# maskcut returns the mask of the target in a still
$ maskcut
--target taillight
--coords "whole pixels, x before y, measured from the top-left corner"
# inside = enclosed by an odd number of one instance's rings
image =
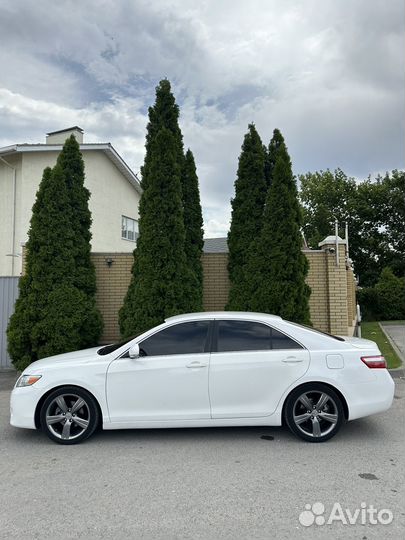
[[[384,356],[380,355],[378,356],[365,356],[361,357],[361,361],[368,367],[372,369],[381,368],[387,368],[386,360],[385,360]]]

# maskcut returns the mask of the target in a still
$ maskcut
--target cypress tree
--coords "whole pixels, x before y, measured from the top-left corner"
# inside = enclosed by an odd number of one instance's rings
[[[188,266],[198,281],[191,282],[191,292],[193,299],[193,311],[202,311],[203,275],[201,257],[203,249],[203,222],[198,182],[194,157],[190,149],[186,152],[182,174],[182,197],[184,213],[185,241],[185,252]]]
[[[26,247],[26,261],[25,274],[19,282],[20,294],[7,329],[9,353],[17,370],[22,370],[35,360],[51,355],[73,350],[96,343],[101,329],[99,315],[93,316],[91,303],[86,292],[79,289],[76,284],[76,262],[75,262],[77,234],[73,225],[75,218],[71,204],[71,193],[62,166],[58,163],[53,170],[45,168],[33,209]]]
[[[249,310],[277,314],[288,320],[309,324],[310,320],[308,299],[310,294],[310,289],[305,282],[305,278],[308,272],[308,260],[302,252],[302,237],[300,229],[302,222],[301,210],[298,202],[296,182],[292,172],[291,162],[285,144],[281,143],[278,148],[274,166],[272,172],[271,184],[267,195],[263,218],[263,226],[260,234],[250,249],[247,269],[250,279],[249,297],[250,295]]]
[[[144,164],[141,168],[142,179],[141,184],[142,188],[146,189],[150,176],[150,165],[153,158],[151,149],[153,145],[154,139],[159,131],[163,128],[168,129],[174,137],[175,153],[176,160],[179,165],[183,166],[183,145],[182,134],[178,123],[179,117],[179,108],[171,91],[171,87],[170,82],[166,79],[162,79],[156,89],[156,97],[155,104],[148,109],[149,119],[147,130],[145,147],[146,151]]]
[[[143,194],[139,205],[139,234],[132,273],[132,280],[119,315],[120,328],[123,336],[128,336],[151,327],[161,322],[170,314],[202,310],[202,271],[200,258],[202,249],[202,221],[197,178],[193,156],[190,151],[184,157],[182,134],[178,123],[179,115],[179,108],[171,91],[170,81],[164,79],[156,88],[156,97],[155,104],[149,108],[149,121],[147,127],[144,164],[141,169]],[[176,268],[177,275],[172,272]]]
[[[95,294],[96,290],[96,277],[95,268],[91,260],[91,226],[92,220],[89,206],[90,192],[84,185],[85,175],[84,164],[79,144],[73,134],[66,141],[61,152],[58,157],[57,163],[62,169],[69,194],[69,198],[72,218],[71,224],[75,240],[73,247],[74,266],[73,275],[73,285],[86,295],[87,315],[83,315],[83,323],[80,327],[82,348],[96,344],[101,334],[103,325],[101,315],[96,306]]]
[[[66,141],[57,161],[64,173],[65,179],[70,196],[70,205],[73,217],[72,226],[76,239],[74,247],[75,269],[75,273],[74,284],[80,289],[90,295],[94,295],[96,288],[96,279],[95,268],[90,259],[91,247],[91,233],[90,229],[92,221],[91,214],[88,204],[90,196],[90,192],[84,185],[85,172],[84,171],[84,164],[79,145],[73,133]]]
[[[177,139],[168,128],[161,128],[150,143],[149,152],[148,174],[139,207],[139,237],[134,255],[133,276],[123,306],[120,311],[120,329],[123,336],[129,336],[146,330],[163,322],[166,317],[187,311],[189,305],[188,290],[185,284],[190,282],[190,270],[187,266],[185,251],[185,234],[181,186],[181,169],[177,160]]]
[[[265,175],[268,188],[271,185],[272,177],[277,155],[278,150],[281,146],[285,144],[284,139],[280,131],[276,128],[273,132],[273,136],[270,142],[266,153],[265,170]]]
[[[266,195],[266,183],[264,175],[265,153],[263,145],[254,124],[250,124],[244,139],[238,165],[237,178],[235,182],[235,198],[231,201],[232,209],[231,226],[228,235],[229,261],[228,266],[229,276],[231,284],[227,309],[232,310],[247,310],[246,281],[250,279],[246,274],[245,267],[247,260],[247,256],[251,242],[257,237],[261,230],[264,204]]]

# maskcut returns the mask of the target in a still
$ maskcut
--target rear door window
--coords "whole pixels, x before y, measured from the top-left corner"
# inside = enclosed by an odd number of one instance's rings
[[[269,350],[271,345],[270,336],[271,338],[271,330],[269,326],[259,323],[250,321],[230,320],[220,320],[218,323],[217,348],[217,352],[239,351]]]
[[[219,320],[217,323],[217,352],[246,351],[280,350],[303,349],[301,345],[291,338],[281,332],[262,323],[252,321],[232,320]]]

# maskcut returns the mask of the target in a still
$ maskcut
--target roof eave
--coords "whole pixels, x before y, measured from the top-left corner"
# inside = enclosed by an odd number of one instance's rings
[[[138,177],[130,168],[110,143],[96,143],[92,144],[80,144],[80,150],[83,151],[99,150],[103,151],[123,175],[131,184],[139,194],[142,194],[142,189]],[[1,148],[0,149],[0,155],[7,155],[15,153],[19,153],[47,151],[61,151],[63,147],[63,144],[37,144],[31,145],[21,144],[17,144]]]

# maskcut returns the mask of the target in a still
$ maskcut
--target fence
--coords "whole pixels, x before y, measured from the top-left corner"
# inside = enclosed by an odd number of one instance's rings
[[[0,277],[0,369],[7,369],[12,367],[10,358],[7,352],[7,340],[6,331],[9,319],[14,311],[15,302],[18,296],[18,277]]]
[[[355,280],[352,269],[348,263],[347,258],[345,241],[339,239],[337,255],[335,241],[323,243],[320,250],[303,249],[309,263],[309,270],[307,281],[312,290],[309,302],[311,320],[315,328],[338,335],[353,335],[356,325]],[[104,332],[102,338],[103,344],[119,339],[118,314],[130,282],[133,259],[132,253],[92,253],[91,257],[96,267],[97,285],[96,301],[104,320]],[[202,261],[204,277],[203,306],[205,311],[222,311],[227,303],[229,288],[229,281],[227,268],[228,258],[227,249],[203,252]]]
[[[348,260],[346,242],[339,238],[337,243],[335,237],[329,237],[322,242],[319,250],[303,249],[309,263],[307,282],[311,288],[310,304],[310,316],[314,327],[320,330],[340,335],[353,335],[356,325],[355,278]],[[118,312],[122,304],[131,279],[131,270],[133,262],[133,253],[92,253],[91,257],[96,269],[97,286],[96,301],[104,320],[104,330],[101,343],[110,343],[120,338],[118,323]],[[222,311],[227,303],[229,288],[229,281],[227,268],[228,256],[226,242],[212,243],[213,249],[205,249],[202,258],[204,278],[203,307],[205,311]],[[7,320],[11,312],[3,316],[3,321]],[[11,309],[16,295],[11,302]],[[1,279],[18,279],[16,278],[0,278]]]

